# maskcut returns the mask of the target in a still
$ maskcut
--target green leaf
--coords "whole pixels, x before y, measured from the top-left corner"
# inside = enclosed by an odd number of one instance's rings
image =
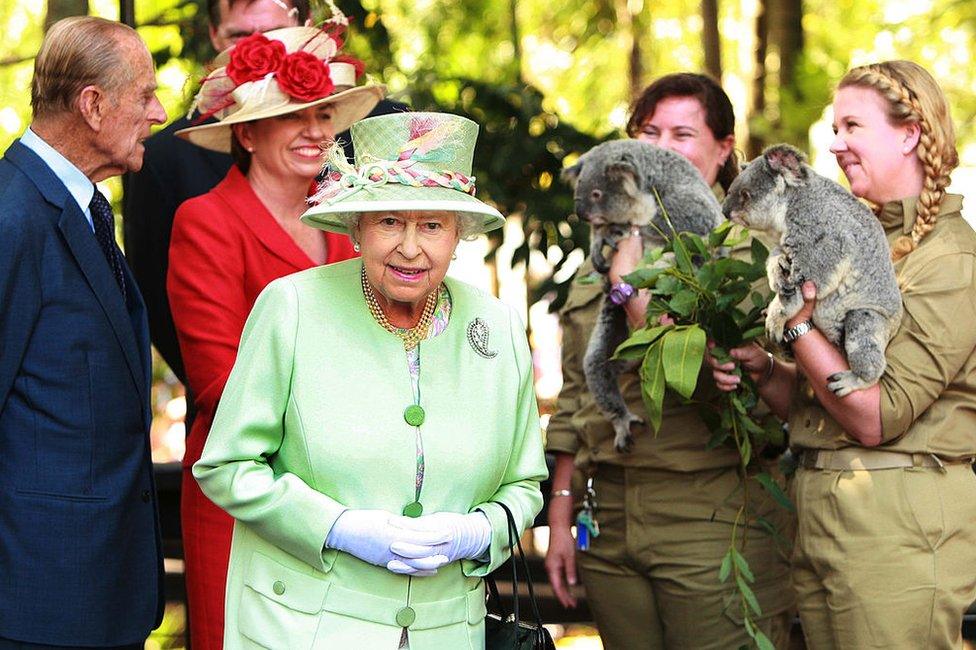
[[[698,296],[694,291],[687,289],[681,289],[669,302],[670,312],[676,315],[684,317],[690,316],[698,304]]]
[[[730,233],[734,223],[730,221],[724,221],[712,230],[708,237],[708,242],[710,246],[715,247],[721,246],[725,241]]]
[[[723,558],[720,567],[719,578],[720,582],[725,582],[730,575],[733,561],[732,557],[732,553],[735,552],[734,548],[730,548]]]
[[[675,263],[677,268],[685,273],[692,274],[694,269],[690,254],[685,244],[681,239],[681,233],[674,238],[674,245]]]
[[[697,324],[684,329],[675,329],[669,332],[662,338],[663,344],[663,364],[667,385],[677,393],[686,399],[690,399],[695,390],[704,355],[706,340],[706,334]]]
[[[743,598],[751,610],[758,616],[762,616],[762,611],[756,598],[750,586],[746,582],[741,575],[736,577],[736,583]]]
[[[682,235],[691,250],[692,248],[696,254],[703,258],[709,258],[709,253],[705,241],[700,237],[693,233],[683,233]]]
[[[759,325],[746,330],[747,331],[742,332],[741,337],[742,342],[748,342],[753,340],[761,336],[765,333],[765,325]]]
[[[593,272],[587,275],[578,277],[575,281],[577,285],[590,285],[595,284],[601,280],[600,275],[595,272]]]
[[[721,311],[711,315],[707,323],[709,336],[720,346],[724,348],[738,347],[742,343],[742,339],[739,328],[734,319],[727,311]]]
[[[752,459],[752,445],[748,436],[743,436],[740,447],[741,467],[747,467]]]
[[[765,634],[760,630],[756,628],[754,637],[753,637],[759,650],[776,650],[775,646]]]
[[[709,353],[720,363],[724,363],[733,359],[730,354],[725,348],[718,346],[710,348]]]
[[[729,400],[732,405],[739,413],[743,415],[747,415],[747,411],[740,398],[737,394],[733,393],[729,393]]]
[[[612,358],[613,359],[637,359],[646,355],[646,347],[658,339],[667,331],[673,328],[673,324],[667,326],[658,326],[650,328],[641,328],[634,331],[631,336],[618,346]]]
[[[758,474],[754,477],[772,497],[779,504],[791,512],[795,512],[795,507],[791,501],[778,484],[766,471]]]
[[[751,301],[754,306],[760,308],[764,308],[768,303],[771,299],[771,296],[765,295],[757,291],[753,291],[750,296]]]
[[[650,425],[656,436],[660,428],[663,412],[663,401],[666,382],[662,358],[663,343],[659,340],[649,346],[640,370],[642,394]]]
[[[743,624],[745,629],[747,633],[751,638],[755,638],[757,630],[753,622],[750,617],[746,616],[743,619]],[[740,648],[748,648],[748,646],[740,646]]]
[[[724,443],[729,438],[730,434],[727,429],[719,427],[718,429],[713,429],[713,433],[706,445],[706,449],[710,450],[715,448]]]
[[[755,578],[746,559],[739,551],[732,547],[731,552],[732,558],[741,575],[745,577],[748,582],[753,583],[755,582]]]
[[[766,246],[757,238],[753,238],[751,244],[751,252],[753,264],[765,267],[765,263],[768,257],[769,252]]]
[[[659,267],[646,267],[640,268],[622,277],[623,281],[637,288],[645,288],[654,286],[659,276],[668,269]]]

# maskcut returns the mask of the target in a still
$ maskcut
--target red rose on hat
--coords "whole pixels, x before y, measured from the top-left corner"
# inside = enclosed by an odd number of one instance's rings
[[[277,81],[280,88],[294,99],[303,102],[310,102],[324,97],[331,93],[334,88],[327,65],[321,60],[310,53],[303,51],[298,51],[286,56],[277,73]]]
[[[284,43],[276,40],[272,40],[259,33],[255,33],[239,41],[231,52],[230,59],[226,67],[226,74],[237,85],[263,78],[268,74],[277,71],[286,56],[286,49]]]

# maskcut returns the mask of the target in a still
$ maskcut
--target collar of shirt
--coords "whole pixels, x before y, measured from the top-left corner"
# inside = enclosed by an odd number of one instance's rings
[[[21,143],[36,153],[63,183],[71,195],[78,204],[93,231],[94,227],[89,205],[94,194],[95,186],[79,169],[29,128],[21,136]]]

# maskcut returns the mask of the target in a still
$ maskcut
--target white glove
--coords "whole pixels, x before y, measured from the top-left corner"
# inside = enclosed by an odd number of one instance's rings
[[[396,525],[419,533],[423,532],[446,535],[447,539],[443,542],[432,546],[428,544],[419,544],[406,540],[395,541],[390,548],[399,557],[394,561],[399,569],[401,565],[420,571],[435,570],[447,564],[463,559],[477,559],[484,555],[490,545],[492,532],[490,521],[481,510],[466,514],[443,512],[426,515],[413,519],[407,518],[398,521]]]
[[[392,543],[403,543],[416,550],[426,549],[425,556],[437,555],[437,549],[450,539],[449,531],[417,530],[403,524],[411,519],[380,510],[347,509],[338,517],[327,537],[326,547],[349,553],[366,562],[387,568],[394,573],[422,576],[435,575],[437,566],[429,567],[430,562],[420,562],[415,566],[409,566],[399,561],[391,549]]]

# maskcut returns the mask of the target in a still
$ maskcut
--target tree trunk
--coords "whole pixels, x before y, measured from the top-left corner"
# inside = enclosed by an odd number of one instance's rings
[[[720,82],[722,78],[721,49],[721,44],[719,28],[719,13],[718,0],[701,0],[701,11],[703,23],[702,37],[706,72]]]
[[[66,17],[80,15],[87,15],[89,11],[89,5],[88,0],[47,0],[47,8],[44,29],[46,33],[50,26],[59,20]]]
[[[513,45],[513,66],[514,80],[515,84],[520,86],[524,85],[524,80],[522,62],[522,52],[517,11],[517,0],[509,0],[511,28],[511,37]]]
[[[754,63],[755,67],[752,86],[752,100],[749,113],[750,129],[747,151],[747,158],[751,160],[760,154],[765,144],[765,134],[757,133],[753,125],[758,122],[763,120],[766,106],[765,98],[766,66],[765,64],[768,46],[768,31],[767,0],[760,0],[755,22],[756,32],[756,46]]]
[[[779,54],[780,64],[779,83],[785,87],[794,85],[796,65],[804,44],[802,21],[803,10],[802,5],[802,0],[779,0],[777,4],[776,19],[776,41],[775,46]]]
[[[643,87],[644,70],[640,36],[643,31],[640,27],[643,23],[642,16],[644,9],[643,1],[633,2],[626,0],[615,0],[614,4],[618,28],[626,34],[629,43],[628,66],[628,80],[630,100],[636,99]]]

